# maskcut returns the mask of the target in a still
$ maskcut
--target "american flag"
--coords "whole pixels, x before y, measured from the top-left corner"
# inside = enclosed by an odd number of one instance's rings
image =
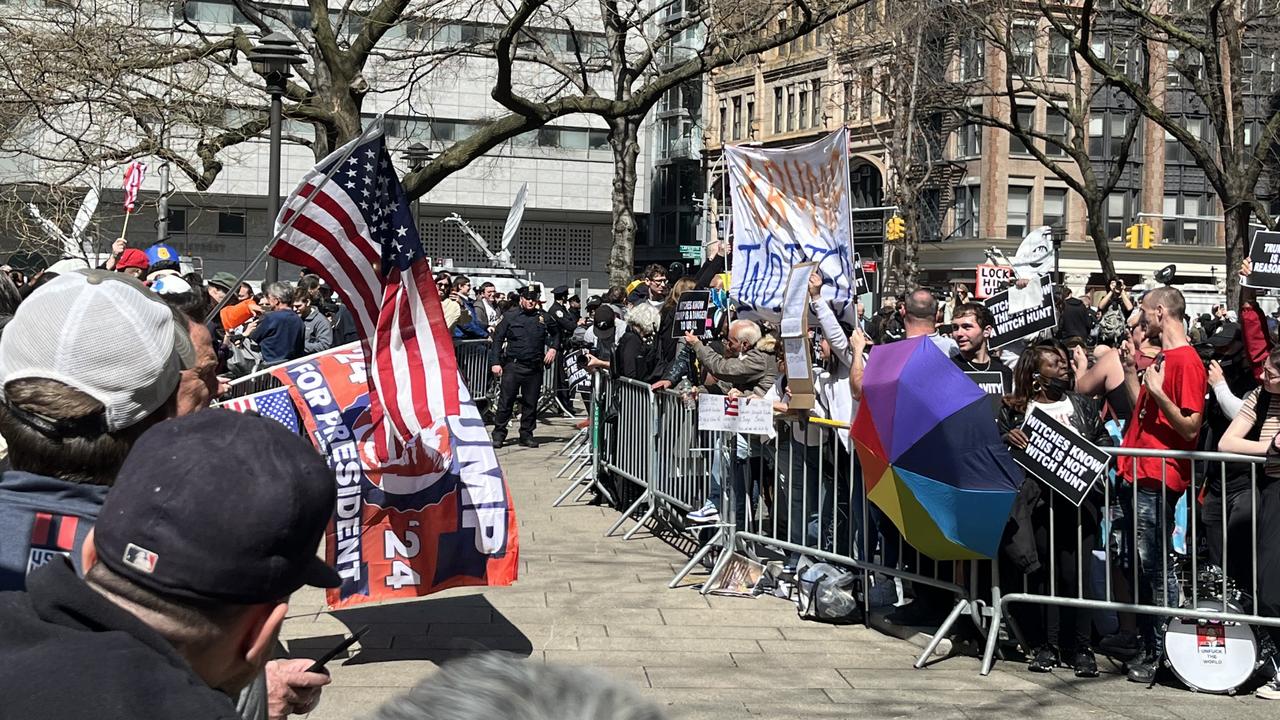
[[[301,432],[298,416],[287,387],[281,387],[226,401],[217,405],[217,407],[238,412],[254,412],[266,418],[275,420],[296,433]]]
[[[388,433],[380,434],[379,442],[396,439],[405,444],[438,419],[459,414],[458,377],[451,336],[446,330],[441,305],[407,197],[392,165],[379,118],[364,134],[335,151],[310,171],[284,204],[276,223],[279,237],[270,254],[295,265],[313,268],[341,297],[353,315],[369,361],[370,409],[374,426],[386,419]],[[279,229],[293,218],[291,226],[283,232]]]
[[[127,167],[124,174],[124,185],[125,195],[124,208],[127,213],[132,213],[135,208],[138,192],[142,185],[146,170],[146,163],[139,161],[133,161]]]

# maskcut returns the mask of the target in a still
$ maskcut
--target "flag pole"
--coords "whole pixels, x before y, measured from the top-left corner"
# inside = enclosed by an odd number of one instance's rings
[[[321,188],[329,183],[337,172],[347,161],[373,128],[382,128],[384,115],[380,113],[368,127],[364,128],[359,136],[348,143],[350,147],[343,156],[338,159],[326,174],[322,182],[312,186],[311,192],[303,197],[303,202],[296,210],[274,234],[252,261],[249,262],[235,280],[232,286],[224,296],[209,312],[203,320],[205,324],[211,321],[229,301],[235,289],[266,256],[278,241],[293,225],[296,219],[305,211]]]
[[[122,228],[120,235],[121,238],[125,238],[127,233],[127,228],[131,217],[133,213],[129,211],[126,211],[126,216]]]

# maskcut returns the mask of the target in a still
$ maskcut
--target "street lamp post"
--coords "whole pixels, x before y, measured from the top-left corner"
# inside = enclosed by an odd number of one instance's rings
[[[408,163],[411,172],[416,172],[426,166],[432,154],[429,148],[420,142],[414,142],[405,149],[402,156]],[[419,198],[414,198],[412,208],[414,221],[420,231],[420,205]]]
[[[278,31],[261,38],[259,44],[247,55],[252,67],[265,81],[267,91],[271,97],[270,114],[269,170],[267,200],[268,220],[274,233],[274,223],[279,211],[280,164],[282,113],[282,97],[287,89],[287,84],[292,72],[292,67],[303,63],[303,54],[290,37]],[[279,281],[279,260],[270,256],[267,269],[267,282]]]
[[[1061,247],[1066,238],[1066,228],[1062,225],[1056,225],[1052,227],[1050,239],[1051,238],[1054,256],[1054,282],[1062,283],[1061,275],[1059,267]]]

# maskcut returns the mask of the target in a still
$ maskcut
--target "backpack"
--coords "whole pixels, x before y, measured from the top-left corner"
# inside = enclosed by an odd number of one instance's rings
[[[1123,340],[1127,327],[1126,318],[1118,302],[1109,306],[1102,315],[1098,325],[1099,340],[1105,343],[1114,343]]]

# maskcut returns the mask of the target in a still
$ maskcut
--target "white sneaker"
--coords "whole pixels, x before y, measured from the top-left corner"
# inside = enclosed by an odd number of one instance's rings
[[[1280,671],[1272,679],[1262,686],[1258,688],[1255,693],[1255,697],[1266,700],[1280,700]]]
[[[718,508],[710,502],[706,502],[700,509],[688,513],[687,518],[690,522],[701,524],[719,522],[720,516]]]

